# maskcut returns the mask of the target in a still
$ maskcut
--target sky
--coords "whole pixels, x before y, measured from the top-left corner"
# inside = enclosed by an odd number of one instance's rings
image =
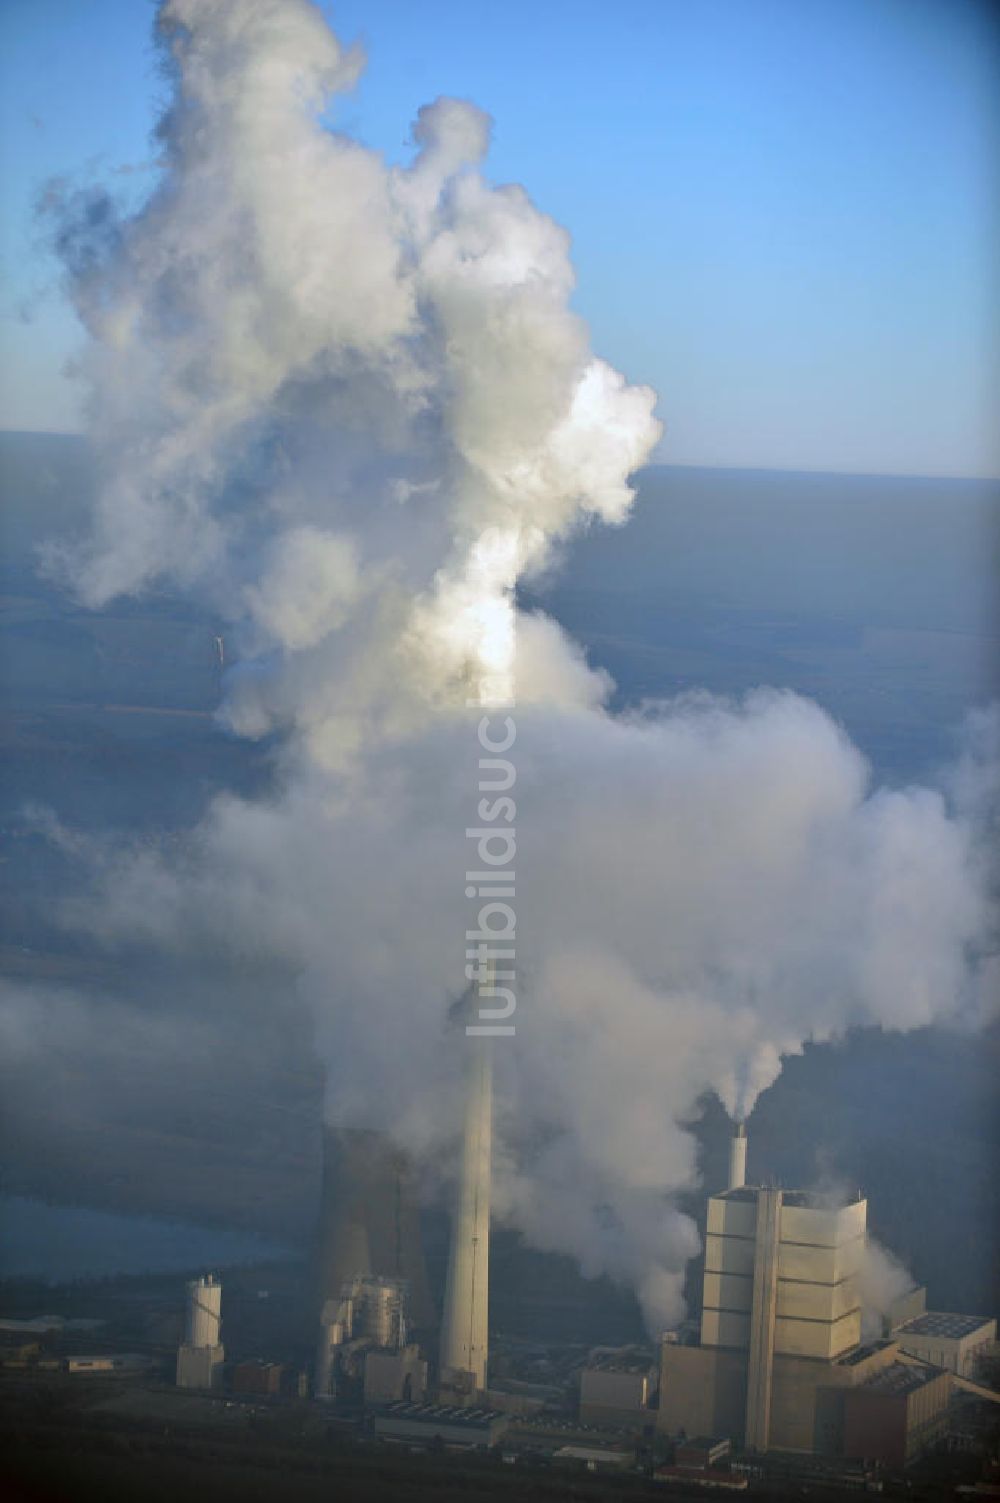
[[[630,377],[655,386],[667,432],[656,457],[675,464],[946,475],[1000,475],[1000,305],[994,269],[1000,242],[1000,7],[977,0],[634,0],[538,4],[536,0],[343,0],[321,6],[343,39],[361,38],[370,62],[355,94],[338,101],[331,122],[398,161],[409,158],[409,125],[420,105],[443,93],[471,98],[496,120],[489,176],[522,183],[541,207],[570,230],[579,280],[575,304],[591,325],[595,348]],[[54,175],[80,182],[97,177],[137,204],[156,180],[150,132],[165,89],[151,41],[152,7],[140,0],[6,0],[0,15],[0,275],[0,428],[61,430],[81,427],[81,393],[66,373],[80,336],[33,212],[43,184]]]

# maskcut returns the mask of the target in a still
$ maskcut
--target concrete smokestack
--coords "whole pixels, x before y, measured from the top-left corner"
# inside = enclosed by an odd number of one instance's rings
[[[486,1389],[488,1330],[488,1292],[492,1132],[492,1063],[489,1038],[469,1038],[462,1154],[447,1276],[440,1350],[441,1385],[466,1392],[480,1392]]]
[[[746,1180],[746,1170],[747,1136],[745,1123],[739,1122],[736,1126],[730,1145],[728,1190],[744,1187]]]

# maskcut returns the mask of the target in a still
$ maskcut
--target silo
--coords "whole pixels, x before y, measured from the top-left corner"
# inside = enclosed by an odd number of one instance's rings
[[[185,1326],[185,1339],[178,1351],[176,1377],[178,1386],[188,1388],[211,1388],[217,1385],[221,1377],[224,1351],[221,1341],[221,1283],[210,1274],[187,1284],[187,1302]]]
[[[204,1277],[189,1282],[187,1286],[188,1300],[186,1316],[185,1344],[194,1347],[213,1347],[219,1345],[221,1328],[221,1285],[211,1273]]]

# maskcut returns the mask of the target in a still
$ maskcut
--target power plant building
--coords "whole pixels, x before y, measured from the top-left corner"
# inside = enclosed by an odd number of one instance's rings
[[[324,1136],[324,1172],[318,1272],[320,1319],[313,1388],[319,1398],[334,1398],[343,1379],[362,1384],[366,1403],[423,1398],[426,1388],[426,1365],[409,1336],[414,1329],[429,1332],[433,1318],[410,1162],[405,1154],[385,1135],[376,1131],[326,1129]]]
[[[426,1397],[428,1364],[421,1356],[417,1346],[410,1344],[397,1351],[370,1350],[364,1358],[363,1396],[366,1405],[379,1405],[394,1402],[420,1402]]]
[[[950,1390],[950,1375],[944,1371],[905,1364],[893,1361],[863,1385],[844,1394],[844,1455],[876,1459],[888,1466],[903,1468],[945,1434]]]
[[[328,1300],[322,1311],[313,1390],[318,1398],[335,1397],[339,1378],[363,1375],[366,1402],[422,1397],[426,1384],[426,1367],[415,1344],[407,1344],[407,1287],[402,1280],[360,1275],[344,1284],[339,1301]]]
[[[592,1359],[581,1372],[579,1414],[581,1421],[587,1424],[637,1428],[652,1418],[649,1407],[656,1390],[657,1372],[646,1359],[624,1355],[609,1355]]]
[[[901,1324],[891,1332],[901,1350],[909,1355],[948,1371],[961,1378],[973,1378],[978,1357],[996,1341],[997,1321],[979,1316],[930,1311],[924,1311]]]
[[[865,1255],[867,1204],[863,1198],[835,1208],[806,1192],[745,1185],[745,1131],[738,1130],[740,1145],[730,1158],[730,1188],[708,1200],[700,1339],[696,1345],[665,1339],[661,1352],[659,1425],[671,1434],[731,1436],[749,1449],[844,1454],[868,1412],[868,1393],[876,1405],[900,1349],[893,1339],[862,1345],[859,1276]],[[947,1384],[934,1383],[909,1408],[910,1448],[933,1428],[920,1406],[930,1406],[936,1416],[947,1403]],[[914,1393],[928,1385],[911,1385]]]
[[[330,1128],[324,1130],[322,1207],[319,1238],[318,1309],[331,1300],[339,1303],[345,1285],[362,1276],[399,1281],[406,1284],[408,1317],[414,1329],[428,1329],[434,1324],[410,1163],[405,1154],[384,1134],[370,1130],[341,1130]]]
[[[281,1393],[285,1370],[282,1364],[254,1360],[237,1364],[232,1371],[232,1392],[241,1394],[265,1396],[276,1396]]]
[[[860,1200],[834,1210],[799,1192],[741,1187],[708,1200],[701,1341],[704,1346],[746,1349],[762,1360],[767,1353],[832,1359],[861,1342],[861,1306],[857,1278],[864,1258],[867,1202]]]
[[[494,1409],[399,1403],[390,1405],[375,1416],[374,1427],[376,1435],[383,1439],[428,1445],[437,1441],[456,1447],[483,1448],[495,1445],[508,1427],[509,1417]]]

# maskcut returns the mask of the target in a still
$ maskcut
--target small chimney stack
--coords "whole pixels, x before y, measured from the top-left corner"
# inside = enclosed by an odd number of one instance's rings
[[[728,1189],[731,1190],[743,1187],[746,1182],[746,1170],[747,1136],[745,1123],[741,1121],[736,1124],[735,1130],[730,1142],[729,1172]]]

